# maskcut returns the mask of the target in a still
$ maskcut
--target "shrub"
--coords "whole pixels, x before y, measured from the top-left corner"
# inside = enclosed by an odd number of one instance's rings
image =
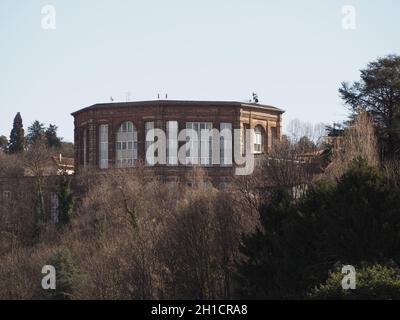
[[[356,289],[352,290],[344,290],[341,283],[344,275],[341,273],[341,269],[338,265],[335,270],[329,273],[328,279],[322,284],[313,289],[308,296],[312,299],[324,300],[328,299],[343,300],[383,300],[400,299],[400,269],[394,265],[389,265],[375,264],[371,265],[363,264],[358,268],[356,268]]]

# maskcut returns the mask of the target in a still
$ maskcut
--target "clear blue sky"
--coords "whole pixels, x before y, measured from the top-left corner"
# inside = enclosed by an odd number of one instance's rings
[[[20,110],[26,128],[34,119],[58,125],[60,135],[69,141],[73,141],[73,119],[69,114],[80,108],[99,102],[108,102],[111,95],[118,101],[125,101],[125,92],[131,91],[131,100],[155,99],[158,92],[168,93],[170,99],[223,100],[246,101],[254,90],[259,94],[261,102],[285,108],[285,123],[296,117],[304,121],[329,123],[345,119],[347,112],[338,97],[337,90],[341,81],[352,81],[358,79],[360,69],[377,57],[392,53],[400,53],[400,1],[396,0],[302,0],[197,0],[162,0],[158,1],[112,0],[0,0],[0,133],[8,136],[15,113]],[[46,31],[41,28],[41,8],[47,4],[55,5],[57,15],[57,30]],[[342,29],[342,8],[345,4],[356,7],[357,29],[352,31]]]

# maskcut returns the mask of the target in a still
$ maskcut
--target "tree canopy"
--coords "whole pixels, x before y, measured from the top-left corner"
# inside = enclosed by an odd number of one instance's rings
[[[372,264],[372,265],[364,263],[357,267],[356,280],[357,285],[355,290],[344,290],[341,285],[343,277],[340,264],[334,271],[330,272],[327,281],[312,290],[308,297],[312,299],[325,300],[329,299],[340,300],[385,300],[400,299],[400,268],[390,263],[388,265],[376,264]]]
[[[44,124],[37,120],[36,120],[28,127],[27,132],[26,141],[28,145],[32,145],[39,141],[43,139],[45,134],[45,128]]]
[[[364,160],[358,159],[336,183],[320,182],[310,186],[307,192],[298,201],[294,201],[285,190],[275,190],[266,200],[260,211],[261,229],[252,235],[244,236],[242,249],[245,259],[239,266],[239,293],[244,298],[295,298],[306,297],[307,292],[327,279],[329,271],[333,269],[337,262],[353,265],[359,265],[364,262],[377,263],[385,263],[392,260],[399,266],[400,260],[399,248],[400,240],[400,191],[393,187],[382,171],[368,165]]]
[[[49,125],[45,132],[45,135],[48,147],[53,148],[60,148],[61,146],[61,138],[58,137],[57,134],[58,127],[56,125],[50,124]]]
[[[26,139],[28,145],[33,145],[40,140],[43,140],[49,148],[61,148],[61,139],[57,135],[58,126],[51,124],[46,128],[44,124],[37,120],[32,123],[32,124],[28,129],[28,133]]]
[[[383,155],[390,159],[400,159],[400,56],[394,55],[390,55],[383,58],[379,58],[375,61],[369,63],[365,69],[361,70],[361,79],[351,84],[344,82],[339,90],[340,95],[344,102],[350,109],[353,115],[366,110],[372,117],[378,129],[379,136]]]

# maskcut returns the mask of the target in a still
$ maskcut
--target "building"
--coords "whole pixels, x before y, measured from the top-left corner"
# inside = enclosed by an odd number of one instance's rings
[[[35,215],[37,202],[37,187],[38,179],[29,167],[22,166],[5,175],[0,175],[0,224],[4,225],[13,221],[13,216],[17,215],[21,212],[31,212],[32,215],[24,218],[30,218]],[[45,218],[49,220],[57,221],[58,217],[58,198],[57,193],[61,175],[74,175],[74,158],[62,157],[62,153],[56,156],[51,156],[40,164],[41,166],[42,191],[45,210],[48,214]]]
[[[157,174],[165,182],[178,181],[191,171],[193,163],[181,164],[172,153],[187,142],[170,138],[185,128],[197,130],[206,129],[241,129],[254,129],[254,154],[260,155],[268,151],[276,140],[280,139],[283,110],[271,106],[255,103],[208,101],[182,101],[159,100],[155,101],[96,104],[73,113],[75,129],[74,135],[75,149],[75,159],[64,157],[60,154],[52,156],[42,163],[43,187],[43,198],[47,220],[58,221],[58,204],[57,189],[61,174],[73,175],[86,167],[91,172],[100,172],[109,168],[127,168],[135,166],[140,162],[145,163],[145,169]],[[31,212],[30,218],[35,218],[37,203],[37,177],[26,167],[18,168],[18,172],[9,172],[5,175],[0,175],[0,223],[4,225],[13,225],[13,217],[17,217],[16,212]],[[199,164],[204,167],[213,184],[218,187],[229,182],[234,175],[235,164],[232,158],[234,152],[233,135],[224,138],[220,152],[221,162],[217,165],[211,163],[211,154],[205,157],[199,156]],[[152,128],[158,128],[167,133],[166,146],[167,162],[163,165],[146,163],[146,133]],[[192,144],[201,150],[207,142],[200,139]]]
[[[55,175],[65,175],[63,174],[69,175],[73,175],[74,173],[75,166],[74,162],[74,158],[63,157],[61,153],[57,156],[52,156],[51,159],[53,164],[53,168],[56,168]]]
[[[175,139],[177,133],[184,129],[192,129],[196,131],[207,129],[242,129],[254,129],[254,153],[259,154],[267,152],[276,140],[280,139],[283,110],[271,106],[255,103],[228,102],[218,101],[186,101],[156,100],[152,101],[96,104],[79,110],[73,113],[75,129],[74,135],[75,149],[75,164],[77,172],[85,168],[92,170],[104,170],[110,168],[120,168],[133,167],[140,161],[147,164],[147,168],[155,172],[165,181],[176,181],[186,173],[194,165],[190,163],[183,165],[176,160],[176,151],[187,142]],[[225,157],[228,153],[230,159],[234,153],[232,140],[232,136],[221,144],[221,163],[217,165],[210,164],[211,154],[207,157],[200,156],[202,146],[208,142],[200,139],[194,142],[195,147],[199,149],[199,155],[198,164],[204,167],[213,182],[220,183],[227,181],[233,176],[235,165],[232,160]],[[150,165],[146,155],[146,132],[154,128],[162,129],[166,134],[166,164]]]

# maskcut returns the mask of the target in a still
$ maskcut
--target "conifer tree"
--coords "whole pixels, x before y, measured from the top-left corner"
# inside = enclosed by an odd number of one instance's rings
[[[36,120],[29,126],[27,130],[28,132],[26,138],[26,142],[28,145],[32,145],[41,140],[45,137],[45,129],[44,124],[37,120]]]
[[[376,126],[377,132],[379,137],[381,150],[385,159],[399,160],[400,156],[400,56],[396,55],[390,55],[379,59],[369,63],[365,69],[361,70],[360,80],[350,84],[344,82],[339,90],[340,95],[347,106],[352,110],[352,118],[362,111],[369,112]]]
[[[391,260],[398,268],[400,264],[400,254],[398,249],[400,241],[400,190],[394,186],[382,170],[371,166],[364,159],[356,159],[345,173],[334,183],[321,181],[309,187],[306,193],[299,199],[290,199],[285,193],[274,191],[260,211],[261,230],[244,237],[241,251],[244,257],[238,268],[238,293],[240,297],[256,299],[288,299],[304,298],[312,289],[326,281],[330,271],[339,261],[343,265],[360,265],[365,262],[372,264],[380,263],[384,265]]]
[[[58,127],[55,125],[50,124],[48,128],[46,129],[45,133],[47,144],[49,148],[60,148],[61,146],[61,140],[57,135],[57,131]]]
[[[8,147],[8,152],[12,154],[23,152],[25,147],[25,139],[24,134],[23,123],[22,118],[19,112],[18,112],[14,118],[13,127],[11,131],[10,136]]]
[[[42,292],[42,296],[46,299],[55,300],[72,300],[78,285],[82,279],[81,274],[72,257],[71,253],[67,249],[63,249],[56,254],[53,258],[50,264],[54,266],[56,273],[56,289]]]

